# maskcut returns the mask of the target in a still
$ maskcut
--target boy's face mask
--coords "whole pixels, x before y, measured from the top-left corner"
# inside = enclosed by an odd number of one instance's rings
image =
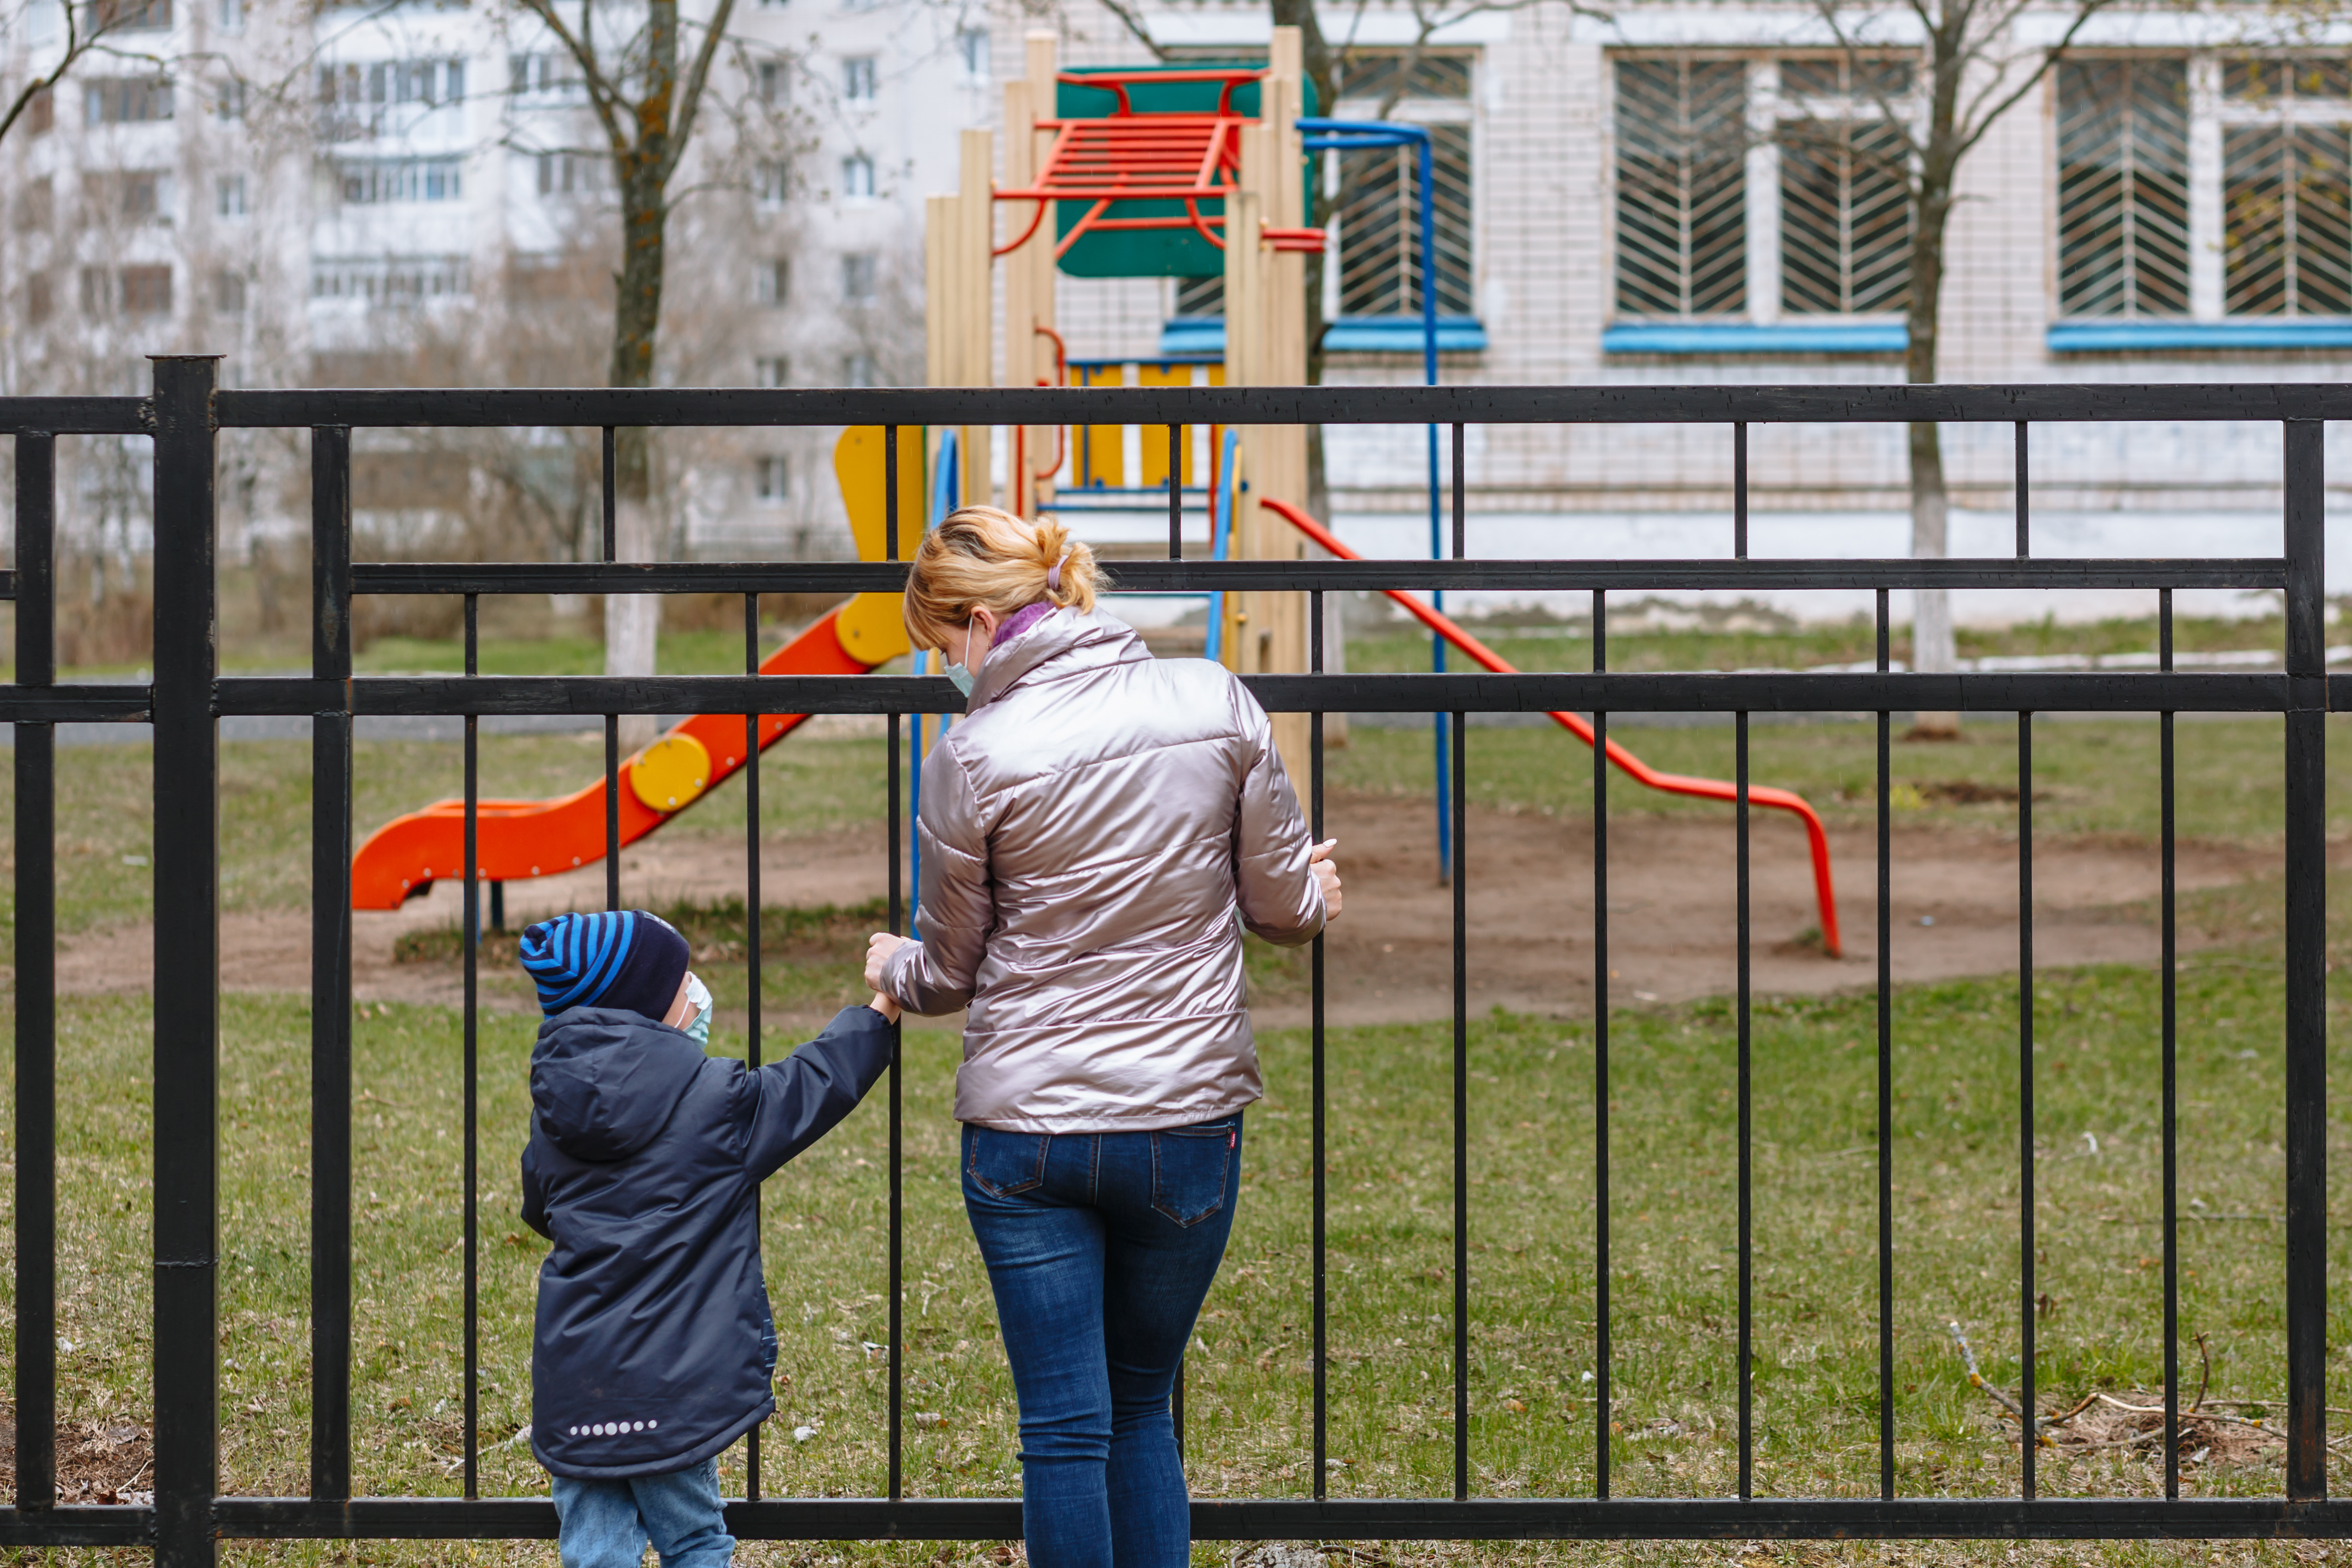
[[[689,971],[685,978],[688,1005],[695,1010],[689,1019],[682,1026],[683,1031],[698,1044],[707,1047],[709,1040],[710,1014],[712,1004],[711,995],[698,977]]]

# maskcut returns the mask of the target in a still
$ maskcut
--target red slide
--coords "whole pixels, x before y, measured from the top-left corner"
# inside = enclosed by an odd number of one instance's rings
[[[605,782],[601,778],[574,794],[550,800],[478,800],[477,864],[483,881],[517,881],[567,871],[602,859],[605,850]],[[619,769],[619,841],[625,846],[655,831],[743,765],[746,733],[741,715],[699,715],[687,719]],[[463,800],[444,800],[392,821],[369,836],[353,859],[352,905],[355,909],[394,909],[438,879],[463,876]],[[844,650],[832,612],[760,665],[762,674],[862,674],[873,668]],[[646,801],[635,778],[637,767],[658,755],[677,776],[677,808],[659,810]],[[805,715],[769,715],[761,719],[760,747],[763,750],[803,722]],[[693,768],[681,768],[673,759],[694,758]]]
[[[1810,804],[1793,791],[1750,784],[1748,797],[1752,805],[1792,812],[1802,821],[1808,835],[1824,949],[1832,958],[1843,955],[1824,825]],[[1612,739],[1605,747],[1608,760],[1643,786],[1668,793],[1735,802],[1738,791],[1733,783],[1655,771]],[[1447,617],[1408,592],[1390,589],[1386,594],[1432,630],[1494,673],[1517,673],[1514,667]],[[1345,560],[1364,559],[1300,509],[1269,497],[1259,502],[1331,554]],[[1574,712],[1554,712],[1549,716],[1590,747],[1595,737],[1591,726]]]

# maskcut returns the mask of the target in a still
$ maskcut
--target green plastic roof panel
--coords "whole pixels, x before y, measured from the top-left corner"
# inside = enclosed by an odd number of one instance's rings
[[[1057,266],[1065,275],[1092,277],[1204,277],[1222,275],[1224,266],[1220,249],[1189,228],[1088,232],[1071,246]],[[1215,111],[1223,88],[1220,82],[1194,80],[1153,84],[1147,81],[1128,83],[1129,98],[1138,114]],[[1056,85],[1055,117],[1063,119],[1108,118],[1119,106],[1114,90],[1064,79]],[[1131,77],[1155,71],[1195,71],[1230,67],[1247,70],[1263,68],[1264,60],[1188,60],[1161,66],[1076,68],[1066,75],[1109,74]],[[1185,204],[1179,200],[1115,202],[1105,217],[1183,216]],[[1232,101],[1236,112],[1254,119],[1260,113],[1261,88],[1255,81],[1236,88]],[[1056,239],[1076,226],[1088,203],[1057,202]],[[1303,84],[1307,116],[1318,112],[1312,81]],[[1222,200],[1199,204],[1203,216],[1222,216]],[[1306,176],[1311,201],[1311,172]]]

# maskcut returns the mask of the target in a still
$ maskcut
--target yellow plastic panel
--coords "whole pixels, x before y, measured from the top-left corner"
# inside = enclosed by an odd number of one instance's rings
[[[855,540],[861,559],[873,562],[887,559],[887,491],[884,464],[886,441],[883,426],[848,427],[837,441],[834,461]],[[910,553],[922,530],[926,508],[925,431],[919,426],[901,426],[898,433],[899,501],[899,543],[902,558]]]
[[[869,665],[878,665],[909,651],[910,643],[905,628],[901,594],[870,592],[857,595],[837,613],[835,631],[845,653]]]
[[[1073,427],[1072,437],[1077,447],[1073,467],[1076,487],[1119,487],[1125,484],[1124,459],[1124,427],[1114,424],[1097,424]],[[1071,384],[1077,386],[1116,386],[1122,383],[1121,366],[1114,365],[1070,366]]]
[[[1141,427],[1141,474],[1139,483],[1145,487],[1164,487],[1168,481],[1168,428],[1161,424],[1151,424]],[[1191,363],[1156,364],[1139,364],[1139,385],[1146,387],[1188,387],[1193,384],[1193,367]],[[1183,444],[1180,486],[1195,482],[1190,439]]]
[[[708,787],[711,772],[709,753],[702,743],[689,735],[674,733],[650,745],[630,766],[630,786],[643,804],[658,813],[675,812],[692,803]]]

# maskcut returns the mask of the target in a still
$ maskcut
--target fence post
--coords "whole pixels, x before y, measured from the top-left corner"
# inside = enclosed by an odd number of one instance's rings
[[[2324,642],[2324,421],[2298,419],[2284,421],[2284,526],[2287,706],[2285,717],[2285,1214],[2288,1432],[2285,1489],[2290,1501],[2315,1501],[2326,1497],[2325,1383],[2326,1343],[2326,672]]]
[[[55,727],[20,722],[15,727],[16,1174],[16,1501],[19,1510],[48,1510],[55,1500],[56,1320],[55,1025]],[[47,434],[26,434],[16,437],[16,681],[20,686],[51,686],[55,680],[54,598],[55,439]]]
[[[311,432],[313,681],[339,683],[340,706],[312,715],[312,806],[311,1121],[311,1494],[314,1499],[347,1500],[350,1494],[351,1153],[352,1071],[351,908],[352,823],[351,434],[349,427],[317,427]]]
[[[155,1560],[160,1568],[207,1568],[216,1560],[211,1512],[217,1488],[217,1308],[216,1304],[218,1016],[217,727],[213,709],[217,625],[215,448],[212,400],[217,379],[218,356],[159,356],[152,359],[154,562],[158,585],[153,621],[154,847],[154,1347]]]

